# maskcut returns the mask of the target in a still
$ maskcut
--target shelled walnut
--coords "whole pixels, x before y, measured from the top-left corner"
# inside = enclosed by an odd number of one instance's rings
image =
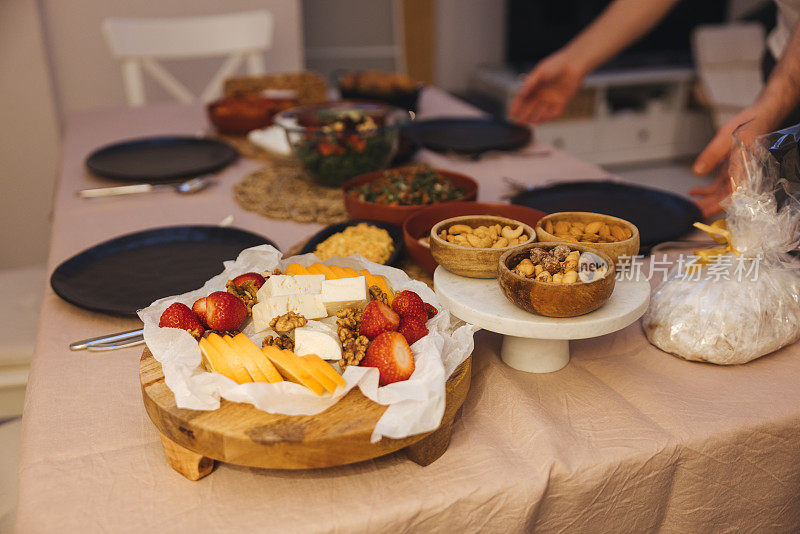
[[[252,307],[257,303],[256,295],[259,288],[251,281],[244,282],[239,286],[235,285],[231,279],[226,284],[226,288],[227,292],[235,296],[244,302],[247,308],[248,317],[252,315]]]
[[[369,292],[372,300],[377,300],[389,306],[388,297],[384,291],[379,287],[375,285],[369,286]]]
[[[342,353],[342,357],[339,362],[340,366],[343,370],[349,365],[359,365],[361,360],[364,358],[369,341],[369,339],[365,336],[359,336],[355,338],[349,338],[343,342]]]
[[[278,333],[287,333],[296,328],[302,327],[308,323],[308,320],[303,316],[292,311],[287,312],[289,313],[273,318],[270,322],[270,327]]]
[[[359,329],[362,318],[362,314],[356,307],[347,307],[337,312],[337,335],[342,344],[342,357],[339,362],[341,368],[344,369],[349,365],[358,365],[365,355],[366,349],[369,343],[369,339],[364,336],[359,335]]]
[[[270,346],[274,346],[281,349],[288,350],[294,350],[294,342],[288,335],[282,334],[276,338],[271,335],[267,335],[262,342],[262,347]]]

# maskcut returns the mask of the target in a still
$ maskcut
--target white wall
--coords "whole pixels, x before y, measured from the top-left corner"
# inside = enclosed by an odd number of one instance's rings
[[[265,56],[268,71],[288,71],[301,69],[303,64],[302,39],[302,22],[300,0],[161,0],[157,1],[133,0],[40,0],[48,53],[50,58],[60,114],[64,117],[73,111],[87,108],[124,105],[125,101],[119,65],[110,55],[101,33],[101,22],[107,17],[159,17],[204,15],[265,8],[271,11],[276,21],[273,47]],[[197,95],[223,61],[202,59],[164,64]],[[171,99],[152,83],[147,83],[147,102]]]
[[[467,88],[470,77],[476,68],[483,64],[500,64],[504,62],[505,46],[505,3],[500,0],[436,0],[436,25],[435,80],[437,85],[448,90],[462,90]]]
[[[41,263],[45,261],[48,249],[50,229],[50,214],[58,149],[58,132],[55,109],[46,64],[37,4],[34,0],[0,0],[0,94],[3,104],[0,109],[0,181],[2,188],[0,195],[0,269]]]

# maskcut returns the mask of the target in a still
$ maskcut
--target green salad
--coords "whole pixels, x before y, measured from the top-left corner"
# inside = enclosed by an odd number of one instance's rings
[[[360,201],[390,205],[425,205],[440,202],[460,199],[464,197],[464,190],[453,184],[450,179],[428,166],[422,165],[418,166],[387,170],[381,176],[366,184],[352,189],[350,194],[355,195]]]

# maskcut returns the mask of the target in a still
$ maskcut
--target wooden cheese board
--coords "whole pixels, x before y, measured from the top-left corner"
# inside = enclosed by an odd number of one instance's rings
[[[374,403],[355,388],[327,410],[314,416],[291,416],[266,413],[249,404],[222,400],[220,408],[211,412],[177,408],[172,391],[166,386],[162,368],[146,348],[140,362],[139,372],[144,403],[147,413],[159,432],[168,462],[179,473],[191,480],[197,480],[209,474],[217,461],[244,466],[274,469],[306,469],[338,466],[376,458],[403,449],[409,459],[420,465],[428,465],[441,456],[449,445],[453,421],[469,390],[471,374],[471,355],[456,369],[446,383],[446,407],[440,427],[434,431],[401,439],[384,438],[376,443],[369,442],[373,429],[387,407]]]

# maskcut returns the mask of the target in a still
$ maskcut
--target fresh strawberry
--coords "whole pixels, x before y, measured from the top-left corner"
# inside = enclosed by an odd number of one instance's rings
[[[432,318],[438,314],[438,310],[435,307],[428,303],[424,303],[425,309],[427,313],[428,319]]]
[[[391,308],[379,301],[375,300],[367,304],[362,315],[362,321],[360,326],[359,333],[372,340],[384,332],[396,331],[400,323],[400,316],[395,313]]]
[[[171,305],[162,313],[159,323],[159,327],[179,328],[185,330],[196,338],[200,338],[205,331],[199,319],[191,309],[184,304],[176,302]]]
[[[265,278],[261,274],[254,272],[249,272],[244,274],[243,274],[236,277],[232,279],[233,284],[238,287],[242,287],[246,284],[252,284],[257,290],[261,288],[265,282]]]
[[[226,331],[237,330],[247,316],[247,308],[243,301],[231,294],[223,291],[218,291],[210,294],[205,300],[205,305],[206,311],[205,315],[206,323],[211,330]]]
[[[392,383],[406,380],[413,374],[415,367],[414,356],[405,338],[399,332],[385,332],[374,339],[367,348],[365,356],[360,363],[360,366],[377,368],[379,372],[379,385],[383,386]]]
[[[401,317],[400,325],[398,331],[398,332],[404,336],[409,345],[411,345],[420,339],[426,336],[429,332],[429,331],[425,324],[425,323],[414,317]]]
[[[191,309],[197,316],[202,323],[207,326],[206,312],[207,314],[206,301],[207,297],[203,297],[203,298],[196,300]]]
[[[396,295],[392,304],[392,309],[402,317],[416,317],[424,323],[427,321],[428,317],[425,304],[417,293],[409,290],[403,290]]]

